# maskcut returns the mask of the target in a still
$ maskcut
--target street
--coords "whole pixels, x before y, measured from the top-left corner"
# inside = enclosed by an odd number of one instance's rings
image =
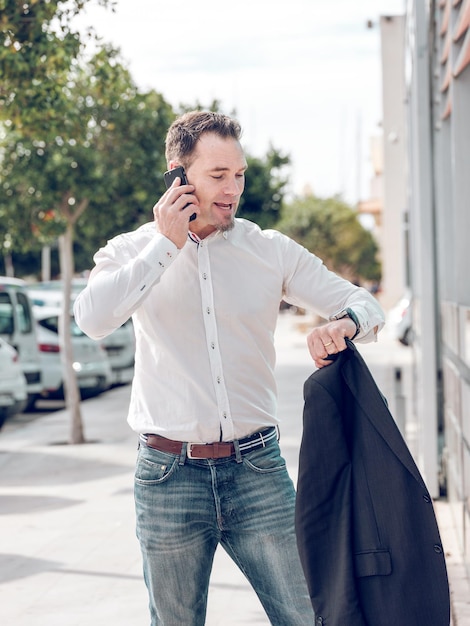
[[[60,400],[40,400],[36,402],[34,410],[24,412],[17,414],[12,418],[8,419],[5,423],[1,433],[6,432],[10,433],[22,429],[27,424],[41,418],[49,415],[57,411],[63,410],[65,407],[64,401]]]
[[[67,446],[68,428],[67,412],[56,405],[7,423],[0,434],[0,513],[2,517],[2,532],[0,538],[0,623],[18,626],[111,626],[142,626],[149,623],[146,592],[142,576],[139,546],[134,534],[133,473],[136,451],[136,438],[125,422],[130,386],[121,386],[82,403],[87,443],[79,446]],[[278,352],[277,375],[281,424],[281,447],[294,483],[297,475],[297,457],[302,432],[303,384],[314,368],[305,344],[304,318],[287,313],[280,316],[276,340]],[[209,595],[207,626],[265,626],[269,624],[257,598],[242,575],[220,549],[216,556]],[[403,406],[396,396],[395,366],[410,367],[410,350],[398,344],[393,346],[386,340],[359,347],[384,394],[389,397],[391,408]]]

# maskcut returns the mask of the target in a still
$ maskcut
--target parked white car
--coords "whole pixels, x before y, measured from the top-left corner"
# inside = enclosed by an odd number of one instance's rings
[[[106,337],[101,342],[108,355],[112,370],[112,385],[131,383],[134,373],[135,335],[132,320],[128,319],[122,326]],[[59,280],[52,280],[28,285],[28,294],[35,307],[60,307],[63,300],[63,283]],[[73,278],[71,288],[71,300],[74,301],[80,291],[85,288],[87,280],[82,278]]]
[[[0,276],[0,337],[8,343],[17,351],[21,368],[27,381],[28,399],[27,407],[32,407],[42,388],[40,361],[40,357],[37,346],[36,326],[34,322],[31,303],[28,294],[25,281],[10,277]]]
[[[33,283],[29,283],[27,286],[28,295],[34,306],[43,306],[60,307],[63,300],[63,281],[59,280],[52,280]],[[87,280],[83,278],[73,278],[71,285],[71,299],[74,300],[80,291],[84,289],[87,283]]]
[[[114,385],[126,384],[132,381],[134,374],[135,340],[135,334],[132,319],[128,319],[124,324],[102,340],[102,344],[107,353],[111,365],[113,378],[111,383]]]
[[[2,427],[6,419],[13,416],[18,413],[22,412],[27,403],[27,383],[19,359],[17,351],[5,341],[0,338],[0,428]]]
[[[413,341],[412,318],[412,298],[411,293],[408,289],[397,303],[397,304],[389,310],[386,320],[386,327],[390,336],[404,345],[409,346]]]
[[[110,362],[102,343],[92,340],[82,332],[71,314],[70,321],[70,328],[74,361],[73,366],[77,376],[77,381],[82,397],[97,395],[110,387],[112,382],[112,371]],[[37,331],[43,378],[43,391],[41,395],[44,398],[64,398],[64,393],[62,366],[59,342],[59,322],[60,308],[54,307],[39,307],[35,306],[33,310],[37,323]]]

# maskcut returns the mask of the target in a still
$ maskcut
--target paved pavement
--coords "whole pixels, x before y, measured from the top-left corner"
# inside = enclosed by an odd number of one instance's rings
[[[143,626],[149,623],[146,592],[142,578],[140,551],[135,537],[132,488],[136,441],[125,420],[130,387],[124,386],[82,403],[87,444],[68,446],[68,414],[63,410],[39,418],[18,428],[12,420],[0,434],[0,624],[7,626]],[[314,369],[305,348],[304,318],[286,314],[281,316],[276,338],[278,349],[277,379],[279,390],[279,413],[282,419],[281,444],[292,478],[296,481],[298,448],[301,436],[302,384]],[[240,573],[220,549],[216,556],[209,597],[207,626],[265,626],[269,624],[257,598]],[[470,626],[470,587],[460,558],[449,509],[445,502],[437,502],[436,507],[450,574],[454,612],[453,626]],[[394,369],[397,364],[406,369],[410,363],[410,351],[384,336],[380,343],[360,347],[382,391],[389,399],[393,411],[401,412],[402,405],[395,386]]]

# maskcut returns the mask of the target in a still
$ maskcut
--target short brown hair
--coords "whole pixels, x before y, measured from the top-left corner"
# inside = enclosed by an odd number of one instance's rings
[[[188,168],[192,160],[191,158],[195,150],[197,142],[202,134],[211,132],[225,138],[233,138],[239,141],[241,134],[241,126],[236,120],[220,113],[208,111],[192,111],[184,114],[175,120],[168,130],[165,143],[166,147],[165,156],[168,163],[173,160]]]

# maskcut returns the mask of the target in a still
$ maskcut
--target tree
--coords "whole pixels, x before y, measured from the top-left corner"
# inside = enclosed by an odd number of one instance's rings
[[[72,31],[68,21],[86,2],[23,3],[8,2],[1,19],[3,42],[0,59],[6,77],[0,92],[0,114],[6,130],[2,135],[0,204],[2,211],[9,220],[7,236],[11,247],[30,249],[36,241],[59,239],[60,265],[64,288],[64,300],[59,333],[63,357],[66,403],[71,415],[70,443],[85,442],[76,377],[73,368],[72,348],[68,322],[70,302],[71,280],[74,272],[73,245],[76,223],[93,200],[97,204],[106,195],[120,197],[122,162],[132,167],[132,159],[127,155],[116,168],[116,162],[120,157],[119,147],[126,143],[130,125],[123,126],[124,119],[143,108],[136,89],[128,73],[117,60],[117,52],[106,46],[86,65],[77,63],[80,46],[78,34]],[[170,107],[156,94],[151,95],[153,103],[160,98],[160,107],[152,113],[156,119],[161,114],[165,128],[172,113]],[[150,167],[160,168],[161,160],[155,160],[155,154],[161,154],[162,137],[155,137],[155,144],[159,147],[146,155]],[[34,69],[39,62],[39,77]]]
[[[2,0],[0,55],[0,65],[2,73],[0,79],[0,120],[9,132],[13,133],[18,148],[10,154],[5,146],[2,155],[2,186],[6,196],[13,197],[13,188],[18,185],[22,187],[23,195],[31,196],[37,191],[30,185],[31,177],[25,176],[22,186],[18,178],[10,187],[10,175],[16,162],[24,162],[31,153],[28,142],[21,139],[34,137],[46,145],[63,124],[69,110],[67,82],[72,62],[77,58],[80,48],[80,38],[69,26],[71,16],[77,13],[83,3],[78,0],[67,3],[53,0],[49,3],[34,1],[19,3],[14,0]],[[10,204],[2,203],[2,217],[10,217],[8,231],[4,232],[4,244],[12,245],[11,237],[14,226],[11,219]],[[71,396],[79,394],[74,374],[68,385]],[[72,419],[73,424],[82,423],[78,408]],[[24,241],[20,232],[15,233],[15,239]],[[36,144],[32,149],[41,150],[43,146]],[[70,345],[70,338],[64,337],[64,342]]]
[[[71,67],[77,63],[82,47],[82,38],[74,24],[74,18],[91,0],[25,0],[21,2],[14,0],[0,0],[0,117],[11,130],[21,130],[25,134],[44,139],[63,129],[64,119],[70,119],[70,110],[68,94],[68,85]],[[112,6],[112,0],[94,0],[98,5]],[[94,37],[93,32],[90,28],[87,37]]]
[[[76,246],[79,256],[77,267],[81,270],[90,268],[93,253],[109,239],[119,233],[134,229],[138,226],[153,219],[152,207],[164,191],[163,173],[166,168],[164,139],[168,128],[175,116],[171,107],[162,96],[154,91],[143,93],[135,91],[130,98],[120,98],[118,107],[114,101],[108,110],[101,109],[99,117],[106,120],[108,132],[103,135],[103,145],[99,148],[103,165],[108,171],[109,179],[91,199],[86,215],[78,222],[76,232]]]
[[[271,146],[264,160],[247,155],[248,168],[246,176],[246,184],[244,193],[241,200],[238,215],[255,222],[262,228],[271,228],[279,219],[282,204],[288,179],[284,176],[284,169],[290,162],[289,157],[280,153]]]
[[[302,198],[298,198],[283,207],[282,217],[277,226],[283,232],[290,236],[322,259],[329,268],[358,285],[363,281],[379,282],[381,275],[380,263],[377,259],[378,247],[371,233],[362,226],[354,209],[337,197],[323,199],[312,195]]]
[[[32,234],[41,244],[58,238],[61,273],[64,285],[64,308],[61,320],[68,320],[71,280],[74,273],[73,245],[78,222],[87,213],[81,228],[82,237],[92,241],[93,249],[124,227],[134,228],[137,221],[147,221],[148,217],[142,215],[143,209],[150,210],[162,184],[161,174],[164,169],[164,133],[174,115],[170,106],[157,93],[139,94],[128,73],[116,59],[117,53],[105,46],[87,65],[77,71],[69,81],[70,103],[74,120],[49,142],[22,137],[21,133],[9,132],[2,167],[8,169],[9,177],[2,180],[15,199],[10,198],[10,211],[14,203],[16,213],[23,216],[23,224],[33,223]],[[61,330],[66,386],[66,402],[72,416],[70,442],[79,443],[85,440],[79,407],[71,348],[67,343],[68,325]],[[24,241],[32,238],[27,228],[23,233]]]

